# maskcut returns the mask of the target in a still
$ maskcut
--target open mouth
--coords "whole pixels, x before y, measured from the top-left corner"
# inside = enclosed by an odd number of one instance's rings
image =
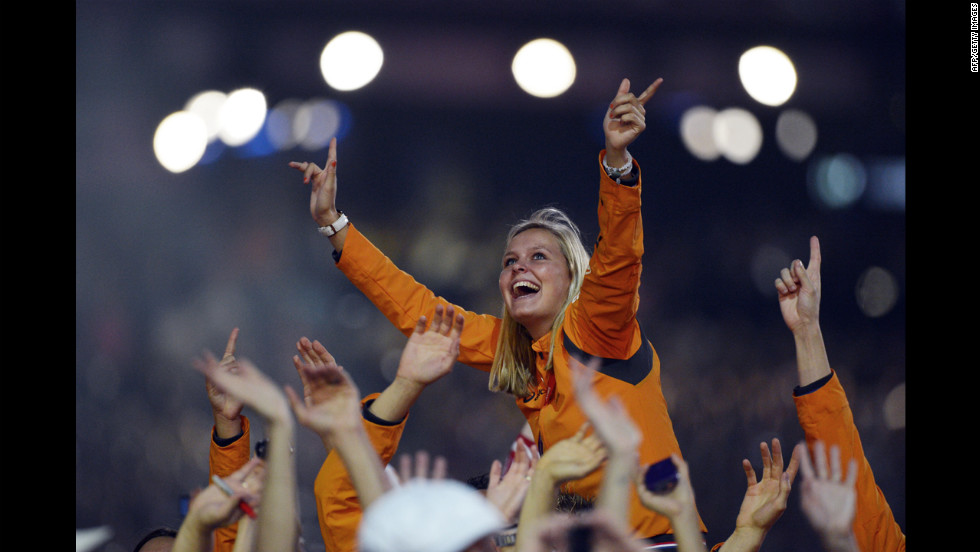
[[[521,298],[530,296],[536,294],[540,289],[538,286],[528,281],[520,281],[513,284],[512,290],[515,298]]]

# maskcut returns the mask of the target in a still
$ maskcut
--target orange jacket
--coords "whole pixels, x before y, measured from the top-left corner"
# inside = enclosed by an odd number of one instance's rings
[[[664,459],[672,453],[680,453],[661,388],[659,356],[641,331],[637,318],[643,237],[640,204],[641,181],[638,177],[635,186],[620,185],[608,177],[600,166],[604,151],[599,156],[600,181],[598,215],[600,232],[578,300],[569,306],[556,343],[553,373],[544,372],[550,334],[532,344],[538,354],[536,391],[515,401],[525,416],[542,451],[561,440],[572,436],[587,419],[574,400],[570,365],[586,363],[591,356],[602,357],[602,365],[594,380],[595,391],[602,397],[618,395],[645,436],[640,446],[640,462],[647,464]],[[436,305],[449,303],[403,272],[350,224],[337,266],[364,295],[407,337],[422,314],[430,318]],[[500,326],[498,317],[478,314],[453,306],[466,317],[458,361],[489,372],[495,352]],[[630,522],[637,537],[650,537],[672,531],[668,519],[645,508],[632,490]],[[567,483],[565,490],[587,497],[597,496],[603,471],[599,470],[584,479]]]
[[[250,425],[248,417],[241,415],[243,435],[235,441],[224,446],[219,446],[211,437],[209,451],[209,485],[212,476],[216,474],[220,477],[225,477],[229,476],[238,470],[250,460]],[[237,523],[220,528],[214,532],[214,552],[229,552],[233,549],[237,532]],[[214,427],[210,435],[214,436]]]
[[[846,395],[836,373],[832,372],[829,380],[817,389],[806,394],[794,395],[799,420],[809,447],[816,440],[822,440],[827,446],[836,445],[840,447],[842,466],[846,466],[851,458],[857,458],[858,465],[856,514],[853,527],[858,545],[863,552],[905,552],[905,536],[898,524],[883,494],[876,484],[870,465],[867,461]]]

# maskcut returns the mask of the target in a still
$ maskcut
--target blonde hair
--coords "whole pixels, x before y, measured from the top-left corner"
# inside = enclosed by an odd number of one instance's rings
[[[577,299],[589,264],[589,255],[582,242],[579,229],[564,212],[556,208],[548,207],[534,212],[530,217],[517,223],[510,229],[506,241],[508,245],[515,236],[529,229],[540,228],[548,231],[557,239],[569,270],[570,282],[568,293],[564,303],[552,324],[548,358],[546,370],[553,370],[553,355],[558,331],[563,323],[567,307]],[[489,387],[490,391],[502,391],[518,396],[525,396],[533,388],[535,373],[535,355],[531,346],[533,341],[528,331],[512,317],[504,304],[501,328],[493,363],[490,372]]]

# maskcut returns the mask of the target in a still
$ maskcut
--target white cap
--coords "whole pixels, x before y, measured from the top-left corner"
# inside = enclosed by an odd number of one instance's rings
[[[361,522],[358,538],[361,552],[461,552],[480,539],[493,534],[508,525],[500,511],[480,493],[471,487],[455,480],[431,480],[417,479],[407,483],[386,493],[366,509]]]

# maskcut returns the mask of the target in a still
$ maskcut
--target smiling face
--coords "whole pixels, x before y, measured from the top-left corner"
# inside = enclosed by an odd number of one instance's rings
[[[503,299],[510,316],[529,331],[532,338],[536,340],[548,333],[555,318],[560,312],[566,301],[571,283],[571,276],[567,261],[557,238],[550,231],[540,228],[530,228],[513,237],[503,257],[503,266],[498,282]]]

